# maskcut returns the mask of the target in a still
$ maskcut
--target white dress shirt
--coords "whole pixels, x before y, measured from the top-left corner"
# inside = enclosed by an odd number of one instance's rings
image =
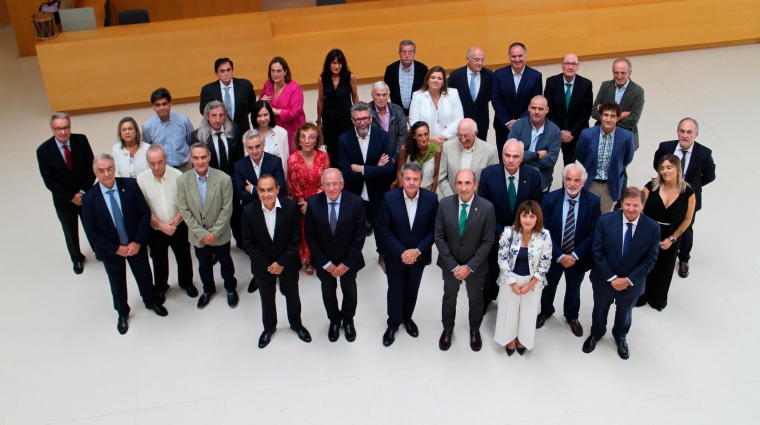
[[[215,145],[218,164],[221,164],[219,144],[220,142],[224,144],[225,150],[227,157],[229,163],[230,155],[229,146],[225,134],[225,130],[223,126],[220,131],[221,133],[218,138],[216,135],[217,132],[212,129],[212,139]]]
[[[509,174],[505,167],[505,182],[507,189],[509,186],[509,177],[515,177],[513,182],[515,189],[516,194],[518,190],[519,174],[519,167],[518,169],[515,173],[514,175]]]
[[[252,165],[258,180],[259,177],[260,179],[261,165],[263,162],[264,156],[263,158],[263,154],[262,157],[260,160],[258,166],[255,161],[252,157],[249,156],[250,160],[251,158]]]
[[[413,198],[409,198],[406,193],[406,191],[402,190],[406,207],[409,222],[410,230],[413,226],[414,221],[418,205],[419,197],[419,189]]]
[[[356,133],[360,149],[362,153],[363,161],[366,164],[368,148],[369,145],[371,126],[365,139],[361,137]],[[363,185],[361,196],[364,201],[369,201],[367,187],[366,182],[364,182]]]
[[[521,79],[523,73],[525,69],[523,66],[523,68],[519,74],[515,73],[515,69],[511,67],[512,75],[513,73],[513,78],[515,89],[515,93],[517,93]]]
[[[269,234],[271,239],[274,240],[274,236],[276,223],[277,208],[281,208],[281,203],[280,205],[279,199],[276,199],[275,207],[271,211],[267,209],[263,202],[262,205],[262,210],[266,224],[267,228]]]
[[[467,150],[463,148],[461,154],[461,159],[460,170],[463,169],[471,169],[472,157],[473,157],[474,143],[471,149]]]
[[[235,107],[235,103],[234,84],[234,80],[231,80],[229,86],[225,86],[220,79],[221,94],[222,96],[222,103],[224,103],[225,89],[227,87],[229,87],[229,94],[232,105],[230,105],[231,113],[230,120],[234,120],[235,112],[236,114]]]
[[[467,82],[468,88],[469,90],[469,86],[473,73],[475,76],[475,90],[476,98],[479,93],[480,86],[481,82],[481,77],[480,72],[475,73],[467,67]],[[473,101],[475,100],[474,98]]]
[[[170,166],[167,166],[164,175],[160,181],[154,176],[152,170],[148,169],[140,173],[137,178],[137,182],[148,204],[153,215],[162,223],[166,223],[172,220],[176,216],[178,211],[177,196],[177,179],[184,173]],[[154,229],[159,230],[154,225]]]
[[[688,153],[685,163],[683,160],[684,155],[681,149],[682,149],[680,143],[677,143],[676,148],[674,154],[676,156],[681,160],[682,164],[682,171],[684,175],[685,175],[693,153],[694,143],[685,151]]]

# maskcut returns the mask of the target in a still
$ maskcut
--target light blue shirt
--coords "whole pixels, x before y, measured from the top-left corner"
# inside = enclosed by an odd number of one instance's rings
[[[565,224],[567,216],[569,209],[569,200],[574,199],[576,201],[580,201],[580,193],[573,199],[568,194],[566,190],[564,194],[562,217],[563,222],[562,227],[562,231],[561,235],[564,237],[565,228]],[[574,209],[574,218],[576,225],[576,230],[577,230],[579,202],[576,202]],[[573,250],[572,254],[577,260],[578,258],[577,254]],[[557,264],[564,256],[564,254],[557,258]]]
[[[158,144],[162,146],[167,154],[167,165],[177,167],[185,164],[189,161],[190,155],[190,138],[194,128],[187,116],[170,112],[170,116],[168,122],[164,123],[157,115],[152,116],[143,125],[142,131],[143,141],[149,144]]]
[[[335,203],[336,220],[339,219],[341,201],[342,197],[342,191]],[[328,222],[329,224],[329,219],[332,209],[331,203],[334,202],[328,197],[326,197],[327,202],[327,206]],[[323,269],[327,269],[333,264],[331,260],[323,266]]]
[[[566,94],[569,89],[572,94],[573,87],[574,89],[575,75],[572,80],[569,82],[563,77],[564,90]],[[568,88],[568,84],[570,85]]]
[[[196,174],[196,178],[202,203],[202,207],[205,208],[206,195],[207,189],[208,177],[210,172],[209,168],[205,177],[201,177],[194,169],[194,173]]]
[[[408,70],[404,69],[403,65],[400,62],[399,69],[399,78],[400,94],[402,102],[404,109],[409,109],[412,96],[412,89],[414,78],[414,61]]]
[[[64,143],[59,142],[57,139],[53,139],[55,140],[59,150],[62,155],[65,164],[66,160],[66,157],[64,149],[64,146],[68,147],[69,151],[71,151],[71,147],[70,140],[68,140]]]
[[[531,141],[530,146],[528,150],[532,152],[536,152],[537,141],[540,135],[544,134],[545,123],[538,129],[535,128],[532,123],[530,123],[531,127]]]
[[[118,193],[118,188],[116,182],[114,181],[114,186],[110,189],[105,186],[101,183],[99,183],[100,188],[102,192],[106,205],[107,206],[115,226],[114,213],[112,207],[111,200],[111,196],[108,191],[114,189],[114,197],[118,206],[122,213],[122,220],[123,218],[123,209],[121,205],[120,197]]]
[[[619,105],[623,96],[625,91],[630,83],[630,79],[628,79],[624,86],[620,87],[619,88],[616,84],[615,87],[616,90],[615,95],[615,100],[618,105]]]

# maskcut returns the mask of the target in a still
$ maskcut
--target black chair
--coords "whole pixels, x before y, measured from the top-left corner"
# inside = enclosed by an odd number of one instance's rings
[[[134,9],[132,10],[128,10],[122,11],[118,13],[118,17],[119,25],[125,25],[145,23],[149,23],[150,21],[149,15],[147,10],[143,9]]]
[[[106,0],[104,6],[105,15],[104,20],[104,26],[107,27],[112,25],[111,20],[111,5],[110,0]]]
[[[346,0],[317,0],[316,5],[319,6],[337,5],[340,4],[346,4]]]

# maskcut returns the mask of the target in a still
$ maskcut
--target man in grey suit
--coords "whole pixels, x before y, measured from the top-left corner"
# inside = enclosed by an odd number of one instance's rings
[[[458,171],[465,169],[469,169],[474,172],[476,182],[480,177],[481,171],[487,167],[498,163],[498,155],[495,146],[477,138],[478,127],[474,120],[466,118],[459,123],[457,134],[458,140],[449,140],[444,143],[440,162],[438,182],[438,189],[439,199],[456,194],[455,182]]]
[[[199,265],[199,272],[203,286],[203,292],[197,306],[200,310],[206,308],[216,292],[213,270],[212,254],[215,254],[221,266],[221,273],[228,295],[227,299],[229,307],[236,308],[239,300],[236,290],[237,283],[234,266],[230,253],[230,241],[231,237],[230,220],[232,212],[233,192],[231,179],[225,172],[209,166],[211,156],[207,145],[201,141],[191,146],[190,159],[195,169],[187,172],[177,179],[177,201],[180,212],[189,229],[188,238],[194,249]]]
[[[614,101],[619,104],[623,112],[620,116],[617,126],[630,131],[634,133],[634,145],[637,150],[639,146],[639,136],[637,126],[642,113],[645,101],[644,89],[630,79],[632,72],[632,66],[630,60],[626,58],[618,58],[613,63],[613,80],[605,81],[602,83],[591,110],[591,117],[595,119],[597,127],[601,122],[601,117],[599,109],[599,105],[605,101]]]
[[[552,182],[552,176],[561,148],[561,131],[557,125],[545,119],[549,109],[547,99],[540,94],[532,98],[528,108],[529,115],[518,120],[512,127],[509,133],[508,139],[516,139],[522,142],[524,149],[523,163],[536,169],[541,173],[542,181],[542,189],[544,193],[548,192]]]
[[[439,253],[437,264],[442,270],[444,285],[444,292],[442,306],[442,321],[444,329],[439,340],[439,348],[444,351],[450,349],[455,322],[457,297],[462,281],[465,281],[469,302],[470,347],[474,351],[479,351],[483,345],[479,330],[483,316],[483,283],[489,267],[487,259],[495,240],[494,230],[496,225],[494,206],[488,201],[475,195],[478,185],[474,172],[468,169],[463,169],[456,174],[456,183],[457,195],[446,197],[441,201],[436,215],[434,241]]]
[[[394,153],[393,158],[394,165],[398,159],[400,149],[408,132],[407,125],[407,118],[402,107],[392,103],[389,101],[390,91],[387,84],[381,80],[373,84],[371,94],[373,100],[368,103],[370,113],[373,119],[371,125],[388,133],[390,143]]]

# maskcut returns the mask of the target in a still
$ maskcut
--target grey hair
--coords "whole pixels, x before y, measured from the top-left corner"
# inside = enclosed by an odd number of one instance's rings
[[[524,150],[525,150],[523,142],[517,139],[513,138],[506,141],[502,149],[502,155],[506,148],[509,143],[512,142],[516,143],[519,147],[521,155],[522,154],[524,154]]]
[[[153,144],[147,149],[146,154],[146,156],[152,152],[159,151],[162,155],[164,160],[168,159],[167,158],[167,154],[166,151],[162,145],[158,144]]]
[[[586,170],[584,166],[578,161],[574,162],[567,165],[562,169],[562,179],[564,180],[566,177],[568,171],[572,169],[576,169],[580,171],[581,173],[581,179],[585,182],[587,179],[588,175]]]
[[[197,148],[202,148],[206,150],[209,155],[210,155],[210,151],[207,144],[204,142],[200,141],[194,143],[190,146],[190,150]]]
[[[696,133],[699,133],[699,126],[698,122],[694,119],[690,117],[686,117],[682,119],[681,119],[678,124],[678,128],[680,128],[680,126],[683,122],[688,120],[693,122],[695,126],[695,129]]]
[[[324,184],[324,179],[327,173],[330,172],[336,172],[338,173],[340,177],[340,181],[343,182],[343,175],[341,171],[339,169],[335,168],[326,168],[322,173],[320,178],[320,182]]]
[[[400,170],[400,174],[403,176],[405,171],[409,170],[415,172],[420,173],[420,176],[423,176],[424,174],[422,167],[416,162],[411,161],[413,162],[407,162],[403,164]]]
[[[110,161],[114,166],[115,168],[115,161],[112,155],[106,153],[102,153],[95,156],[92,163],[93,171],[96,167],[96,163],[102,160],[106,159]]]
[[[617,63],[621,62],[625,62],[628,66],[629,73],[631,70],[632,72],[632,65],[631,61],[627,58],[626,58],[622,57],[624,58],[620,58],[616,59],[613,63],[613,66]]]
[[[61,112],[56,112],[52,114],[50,119],[50,123],[49,123],[52,129],[52,124],[55,119],[65,119],[69,121],[69,123],[71,123],[71,119],[69,115],[67,113]]]
[[[255,138],[259,138],[263,143],[263,138],[260,132],[254,129],[250,129],[246,131],[247,132],[243,135],[243,139],[244,143]]]
[[[371,88],[371,92],[373,92],[377,89],[386,89],[390,95],[390,90],[386,83],[383,81],[378,81],[373,84]]]
[[[410,44],[413,48],[413,50],[416,54],[416,45],[413,41],[406,39],[407,40],[402,40],[399,45],[399,52],[401,52],[401,51],[404,46],[409,46]]]
[[[470,129],[475,133],[479,132],[478,131],[477,123],[473,120],[468,118],[466,118],[461,121],[460,120],[460,125],[465,124],[465,125],[469,125]]]
[[[198,130],[198,140],[203,141],[207,140],[215,132],[208,121],[208,116],[211,110],[221,107],[224,111],[225,116],[223,126],[225,138],[232,138],[233,135],[231,121],[227,113],[226,107],[223,102],[216,100],[207,103],[204,109],[204,116]]]
[[[353,117],[355,112],[361,112],[365,111],[369,112],[370,109],[368,104],[367,103],[362,101],[357,101],[359,102],[354,103],[352,107],[350,109],[351,117]]]

